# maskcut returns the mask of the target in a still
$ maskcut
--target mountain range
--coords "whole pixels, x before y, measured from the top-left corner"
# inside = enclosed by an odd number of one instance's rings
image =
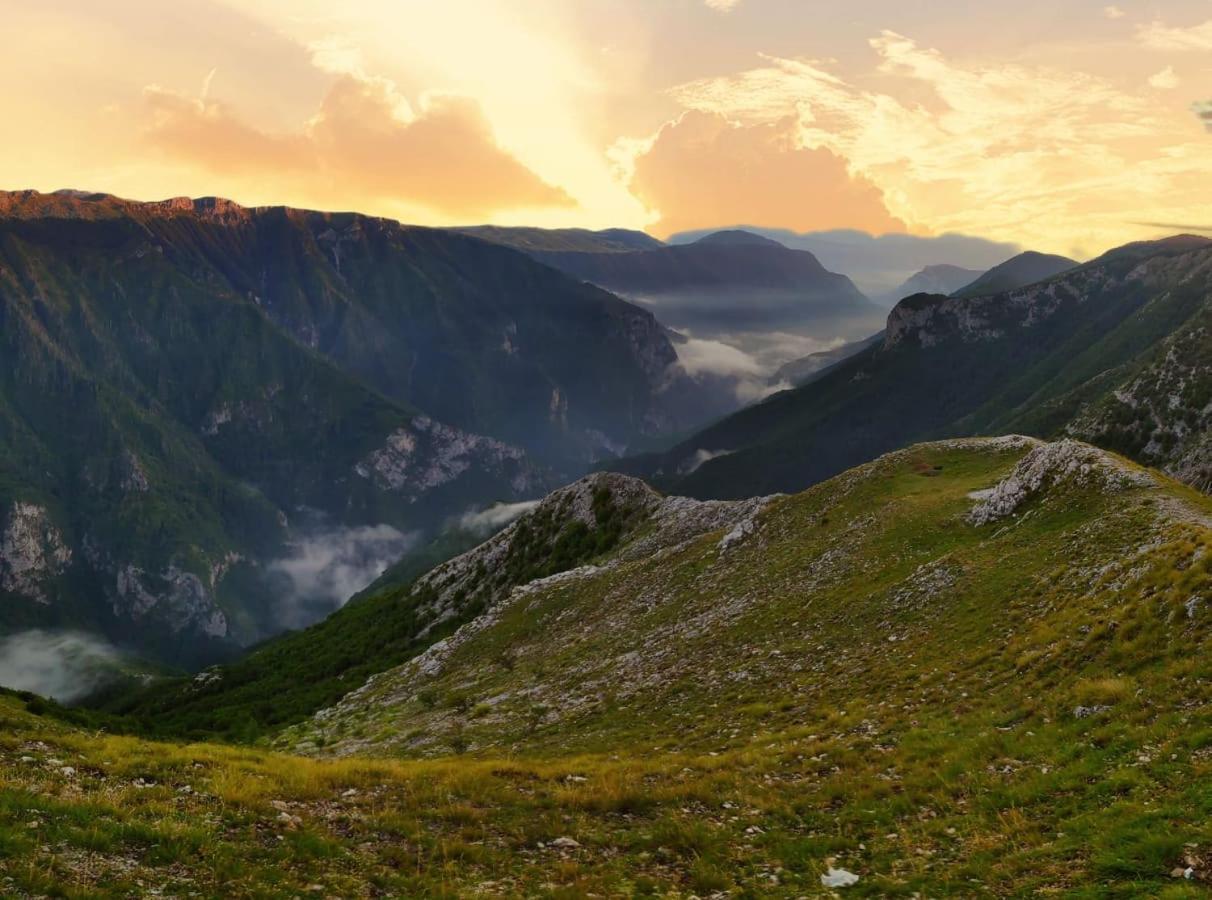
[[[928,266],[917,272],[896,288],[889,296],[891,306],[905,297],[920,293],[941,294],[949,295],[971,284],[984,275],[984,271],[969,269],[947,264],[937,264]],[[1039,279],[1031,278],[1026,283]]]
[[[1202,438],[1207,422],[1203,346],[1212,264],[1212,246],[1207,239],[1188,236],[1118,248],[1089,263],[1037,283],[1006,292],[972,296],[916,295],[902,300],[889,314],[883,339],[828,369],[822,377],[799,389],[781,393],[721,421],[664,453],[624,463],[621,470],[650,477],[663,488],[700,497],[738,497],[799,489],[909,442],[938,437],[1018,431],[1044,436],[1067,434],[1093,439],[1199,485],[1208,477]]]
[[[1078,266],[1076,261],[1063,256],[1044,254],[1028,250],[994,267],[963,286],[952,291],[938,290],[920,292],[935,293],[945,293],[958,297],[972,297],[1008,291],[1047,279]]]
[[[0,194],[0,678],[74,703],[0,689],[0,826],[0,894],[19,896],[814,896],[842,889],[861,896],[1021,895],[1085,890],[1125,896],[1187,895],[1212,877],[1208,822],[1207,644],[1212,558],[1212,405],[1212,240],[1188,236],[1120,247],[1089,263],[1022,253],[981,274],[937,265],[916,274],[886,317],[810,253],[734,230],[671,246],[625,230],[417,229],[363,216],[185,200],[142,205],[100,194]],[[713,343],[602,287],[634,296],[719,297],[749,298],[737,315],[779,329],[786,311],[861,309],[864,331],[777,370],[767,399],[693,432],[722,390],[692,364]]]
[[[957,234],[927,236],[899,233],[872,235],[862,231],[843,229],[803,233],[784,229],[738,224],[729,230],[741,230],[777,241],[788,248],[810,252],[829,270],[847,274],[867,297],[887,308],[907,294],[897,294],[904,282],[923,269],[942,264],[965,268],[980,273],[1016,255],[1021,249],[1018,245]],[[681,232],[670,237],[668,243],[677,245],[694,242],[718,229]]]
[[[570,249],[570,239],[561,231],[552,232],[542,242],[532,229],[480,229],[476,233],[511,245],[575,277],[604,288],[650,309],[664,325],[697,339],[720,340],[748,352],[761,352],[763,339],[772,333],[794,333],[826,341],[838,337],[853,339],[869,334],[880,314],[847,276],[828,271],[809,251],[789,249],[775,240],[744,230],[714,231],[688,244],[654,246],[632,235],[623,243],[616,232],[600,232],[577,236],[579,249]]]

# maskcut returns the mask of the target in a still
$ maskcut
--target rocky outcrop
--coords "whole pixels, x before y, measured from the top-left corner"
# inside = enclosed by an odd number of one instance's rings
[[[18,594],[44,604],[50,602],[46,590],[46,582],[63,572],[71,561],[72,553],[61,534],[51,521],[46,508],[27,502],[16,502],[10,507],[4,521],[4,529],[0,536],[0,590]]]
[[[1041,445],[1027,453],[1008,476],[991,489],[977,493],[977,502],[968,515],[968,521],[975,525],[987,524],[1012,516],[1026,502],[1044,489],[1064,484],[1113,492],[1135,487],[1149,487],[1156,484],[1152,476],[1105,451],[1073,440],[1062,440]]]
[[[372,480],[379,486],[415,501],[430,491],[452,482],[474,468],[507,479],[517,495],[523,495],[540,483],[540,478],[522,450],[491,438],[462,431],[420,415],[404,427],[392,433],[384,446],[374,451],[355,466],[357,476]]]
[[[151,574],[136,566],[128,564],[117,572],[113,609],[115,616],[137,622],[152,619],[168,628],[171,633],[193,632],[213,638],[222,638],[228,634],[228,624],[225,615],[216,603],[211,592],[196,574],[171,566],[159,574]]]

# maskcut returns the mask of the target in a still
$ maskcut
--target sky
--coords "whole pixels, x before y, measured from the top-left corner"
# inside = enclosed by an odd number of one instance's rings
[[[8,41],[0,57],[1,189],[85,189],[140,199],[219,195],[247,204],[358,210],[415,223],[641,228],[661,237],[683,230],[746,223],[804,231],[843,228],[928,235],[957,232],[1083,258],[1124,242],[1212,224],[1212,0],[1019,0],[1012,4],[912,0],[286,0],[0,0]]]

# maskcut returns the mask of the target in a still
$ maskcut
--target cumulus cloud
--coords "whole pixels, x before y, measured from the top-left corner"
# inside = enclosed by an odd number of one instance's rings
[[[880,191],[867,180],[849,173],[846,160],[829,149],[801,146],[794,117],[746,125],[732,122],[721,113],[709,110],[693,110],[666,124],[633,162],[630,189],[642,201],[661,216],[652,230],[664,234],[738,221],[757,221],[766,226],[805,231],[821,228],[853,228],[879,233],[904,230],[904,224],[889,214]]]
[[[486,508],[467,512],[458,518],[455,524],[459,529],[481,535],[491,534],[502,528],[536,507],[539,500],[513,503],[499,503]]]
[[[0,685],[11,689],[28,691],[66,703],[83,698],[117,675],[122,656],[112,645],[97,637],[78,632],[54,632],[35,629],[0,638]]]
[[[1148,80],[1148,84],[1154,88],[1164,90],[1170,90],[1178,87],[1181,81],[1173,66],[1169,66],[1151,76]]]
[[[1203,51],[1212,50],[1212,19],[1201,24],[1189,27],[1169,27],[1159,20],[1140,27],[1137,32],[1139,40],[1146,46],[1152,49],[1164,51]]]
[[[266,571],[278,588],[280,599],[279,625],[284,628],[303,627],[338,609],[352,596],[367,586],[419,542],[416,534],[404,533],[389,525],[379,525],[316,531],[294,542],[289,555],[267,565]]]
[[[547,183],[500,147],[478,103],[464,96],[436,93],[423,95],[415,109],[390,80],[361,74],[350,59],[343,62],[351,70],[338,75],[313,116],[294,133],[272,133],[243,120],[233,108],[208,94],[195,99],[154,85],[144,89],[147,140],[171,158],[218,173],[265,179],[296,195],[327,197],[344,205],[385,200],[419,206],[455,218],[479,218],[503,209],[575,206],[573,199],[562,190]],[[325,64],[335,68],[337,49],[329,48]]]
[[[830,151],[880,190],[889,214],[910,224],[928,222],[932,230],[984,234],[1004,240],[1031,233],[1040,247],[1080,255],[1096,252],[1110,236],[1135,237],[1140,233],[1123,226],[1135,210],[1164,208],[1177,217],[1196,216],[1210,158],[1208,148],[1195,143],[1177,111],[1130,92],[1111,79],[1076,71],[980,60],[957,62],[900,34],[886,31],[869,41],[879,60],[873,78],[847,79],[831,72],[829,63],[767,56],[761,66],[728,76],[698,80],[675,87],[671,94],[687,110],[710,114],[751,129],[764,125],[779,129],[788,116],[795,117],[797,145]],[[1150,41],[1194,45],[1202,31],[1181,35],[1154,30]],[[1084,248],[1086,240],[1098,240],[1100,245]]]
[[[731,11],[739,5],[742,0],[704,0],[706,6],[713,10],[726,13]]]
[[[1103,10],[1105,17],[1112,19],[1119,19],[1125,17],[1127,14],[1122,8],[1116,5],[1107,5]]]

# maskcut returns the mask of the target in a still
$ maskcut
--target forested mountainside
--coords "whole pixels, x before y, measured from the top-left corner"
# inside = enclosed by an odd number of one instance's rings
[[[673,348],[651,314],[504,248],[471,237],[355,215],[245,208],[220,200],[135,203],[100,194],[18,192],[0,195],[0,572],[0,629],[53,625],[101,631],[120,644],[190,664],[333,609],[346,585],[331,585],[331,596],[299,598],[298,574],[309,575],[308,538],[337,532],[321,550],[349,554],[354,568],[390,561],[421,531],[470,506],[538,496],[587,462],[679,424],[663,393],[679,377]]]

